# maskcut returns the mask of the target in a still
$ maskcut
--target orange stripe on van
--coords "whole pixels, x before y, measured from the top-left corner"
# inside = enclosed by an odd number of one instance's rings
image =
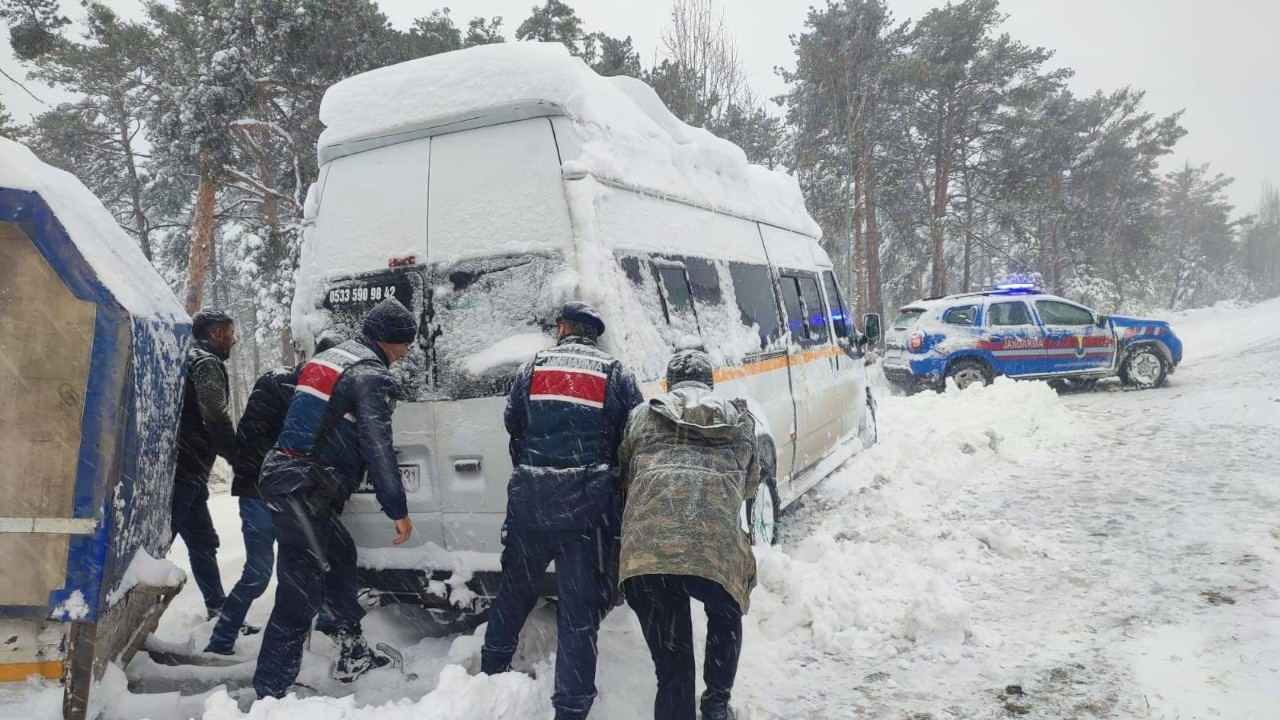
[[[788,355],[782,355],[740,365],[715,368],[713,377],[716,383],[720,383],[752,376],[788,367]],[[825,347],[799,353],[789,357],[798,365],[842,354],[842,350],[837,347]],[[642,389],[649,395],[664,392],[667,388],[665,378],[643,384]]]
[[[58,680],[62,679],[63,664],[59,662],[38,662],[36,663],[16,663],[0,664],[0,682],[14,682],[26,680],[29,676],[36,675],[47,679]]]
[[[787,367],[788,359],[786,355],[769,358],[741,365],[718,368],[714,370],[714,378],[717,383],[746,377],[770,371]]]

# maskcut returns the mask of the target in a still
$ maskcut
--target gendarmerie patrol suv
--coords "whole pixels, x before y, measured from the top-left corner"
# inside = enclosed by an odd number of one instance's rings
[[[384,68],[345,80],[329,90],[321,107],[320,175],[308,196],[305,234],[294,307],[293,331],[305,347],[325,328],[352,327],[370,306],[392,295],[421,317],[420,345],[396,367],[407,390],[394,415],[395,440],[416,531],[407,546],[394,548],[372,494],[356,494],[342,515],[360,549],[363,582],[374,599],[444,608],[481,604],[495,589],[510,463],[502,418],[505,396],[521,363],[554,343],[554,314],[565,299],[586,299],[600,311],[609,329],[601,346],[631,369],[649,394],[660,389],[666,363],[675,349],[701,344],[715,360],[717,393],[746,398],[759,423],[767,480],[750,506],[750,531],[758,543],[774,542],[778,512],[877,436],[858,330],[794,179],[747,163],[739,148],[675,120],[648,86],[631,78],[601,78],[557,44],[519,43],[474,48]]]
[[[1167,322],[1102,314],[1063,298],[1052,295],[1029,283],[1011,283],[992,287],[985,291],[921,300],[902,307],[886,336],[885,374],[892,382],[910,391],[923,386],[940,389],[949,377],[960,389],[974,383],[989,383],[996,374],[1028,379],[1046,379],[1085,388],[1103,377],[1118,375],[1126,385],[1138,388],[1160,387],[1182,360],[1182,343]]]

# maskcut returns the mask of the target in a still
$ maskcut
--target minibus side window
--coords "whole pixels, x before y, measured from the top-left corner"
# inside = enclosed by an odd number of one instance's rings
[[[742,324],[746,327],[755,329],[759,333],[761,349],[765,349],[782,336],[781,322],[773,284],[767,267],[738,263],[730,263],[729,272]]]
[[[624,257],[620,259],[620,264],[629,280],[634,284],[639,285],[643,285],[643,279],[640,260],[634,257]]]
[[[827,324],[827,315],[816,278],[811,277],[797,277],[797,283],[801,291],[801,298],[804,308],[809,341],[816,343],[827,343],[829,335]]]
[[[688,277],[683,265],[655,259],[654,268],[658,277],[668,324],[677,325],[680,318],[691,318],[696,328],[697,316],[693,306],[693,298]]]
[[[684,263],[694,300],[702,306],[720,305],[723,301],[719,277],[715,266],[711,261],[701,258],[689,257],[684,259]]]
[[[830,271],[825,271],[823,277],[830,307],[832,323],[837,338],[848,341],[852,336],[852,321],[841,293],[835,280],[834,274]]]
[[[787,317],[787,325],[792,342],[805,342],[809,337],[805,322],[805,316],[801,302],[797,278],[787,275],[782,275],[779,280],[779,285]]]

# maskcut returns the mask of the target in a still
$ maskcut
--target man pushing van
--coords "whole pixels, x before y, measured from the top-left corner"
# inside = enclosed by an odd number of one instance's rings
[[[411,313],[392,298],[374,307],[363,320],[362,337],[320,353],[303,366],[276,448],[264,461],[258,491],[271,510],[279,546],[277,566],[278,585],[275,604],[266,629],[252,684],[260,697],[282,697],[298,677],[304,642],[323,597],[337,632],[341,652],[333,675],[348,682],[367,670],[387,664],[389,659],[369,648],[360,627],[364,611],[357,598],[356,547],[337,516],[366,470],[385,514],[394,522],[396,546],[408,540],[413,528],[392,445],[391,415],[395,384],[387,368],[406,355],[418,329]]]
[[[501,583],[491,609],[482,654],[482,671],[489,675],[509,671],[522,626],[538,600],[540,580],[552,560],[556,565],[558,645],[553,703],[556,720],[580,720],[586,717],[594,700],[598,628],[612,602],[616,581],[615,553],[622,509],[617,453],[629,412],[644,401],[634,377],[621,363],[595,346],[606,327],[596,310],[582,301],[566,302],[557,316],[557,346],[538,353],[520,372],[509,395],[504,417],[514,470],[509,482]]]

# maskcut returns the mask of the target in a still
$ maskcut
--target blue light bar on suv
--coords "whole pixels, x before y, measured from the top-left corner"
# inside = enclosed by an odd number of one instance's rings
[[[1011,282],[993,285],[990,289],[993,291],[1004,294],[1038,294],[1045,291],[1033,282]]]

